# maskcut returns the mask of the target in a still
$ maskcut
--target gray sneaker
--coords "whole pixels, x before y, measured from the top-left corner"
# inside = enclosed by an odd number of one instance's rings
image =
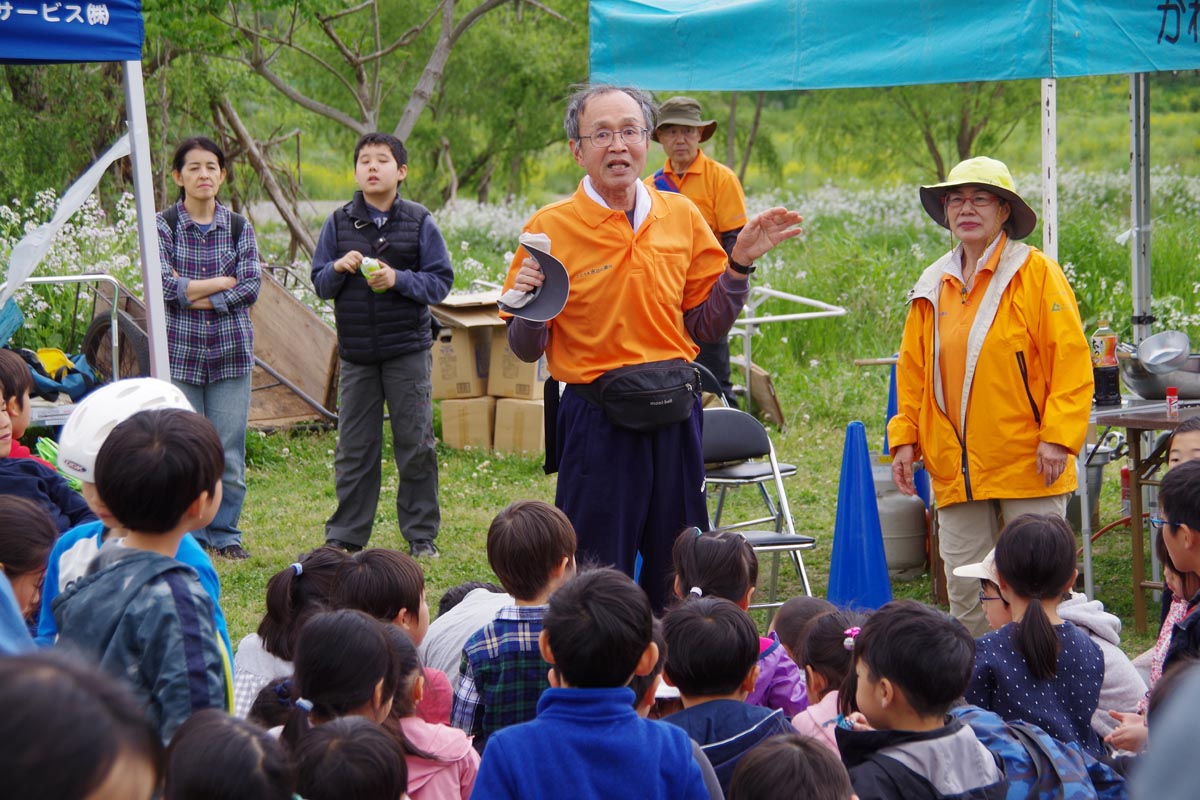
[[[409,554],[414,558],[436,558],[440,556],[438,549],[431,539],[421,539],[410,542]]]

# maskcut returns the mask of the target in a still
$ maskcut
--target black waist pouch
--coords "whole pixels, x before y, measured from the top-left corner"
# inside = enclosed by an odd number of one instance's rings
[[[612,424],[639,432],[653,431],[688,419],[700,395],[699,374],[692,364],[681,359],[624,366],[607,372],[590,384],[574,384],[572,388],[591,404],[602,409]]]

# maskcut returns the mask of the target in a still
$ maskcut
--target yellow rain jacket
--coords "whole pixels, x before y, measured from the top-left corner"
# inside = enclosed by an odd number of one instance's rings
[[[955,253],[948,253],[928,268],[908,294],[909,308],[897,368],[898,412],[887,425],[890,448],[912,444],[928,470],[937,502],[942,506],[973,500],[1022,498],[1057,495],[1076,490],[1075,459],[1070,459],[1061,477],[1049,488],[1037,471],[1036,451],[1040,441],[1058,444],[1077,455],[1085,440],[1093,393],[1090,351],[1073,292],[1059,266],[1034,247],[1011,241],[1006,243],[969,334],[959,425],[957,431],[947,415],[939,365],[938,305],[942,276]]]

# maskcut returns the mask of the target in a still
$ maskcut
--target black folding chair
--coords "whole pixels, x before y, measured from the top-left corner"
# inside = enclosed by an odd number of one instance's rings
[[[712,523],[715,528],[739,531],[758,554],[772,554],[772,564],[767,603],[754,603],[753,608],[770,608],[782,605],[777,599],[780,554],[787,553],[806,594],[811,596],[812,590],[800,552],[815,548],[815,538],[796,533],[782,478],[796,474],[796,466],[778,462],[771,439],[762,424],[750,414],[731,408],[714,407],[703,410],[703,455],[706,465],[706,484],[718,490]],[[722,521],[728,489],[740,486],[755,486],[767,511],[765,516],[729,523]],[[756,528],[770,522],[771,529]]]

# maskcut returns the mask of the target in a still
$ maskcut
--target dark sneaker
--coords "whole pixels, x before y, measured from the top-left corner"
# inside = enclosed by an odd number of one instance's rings
[[[438,549],[431,540],[425,539],[411,541],[409,550],[412,557],[417,558],[436,558],[440,555]]]
[[[349,553],[353,553],[361,551],[364,547],[335,538],[330,538],[325,541],[325,545],[337,548]]]
[[[250,553],[240,544],[235,543],[216,550],[217,555],[223,558],[231,560],[245,560],[251,557]]]

